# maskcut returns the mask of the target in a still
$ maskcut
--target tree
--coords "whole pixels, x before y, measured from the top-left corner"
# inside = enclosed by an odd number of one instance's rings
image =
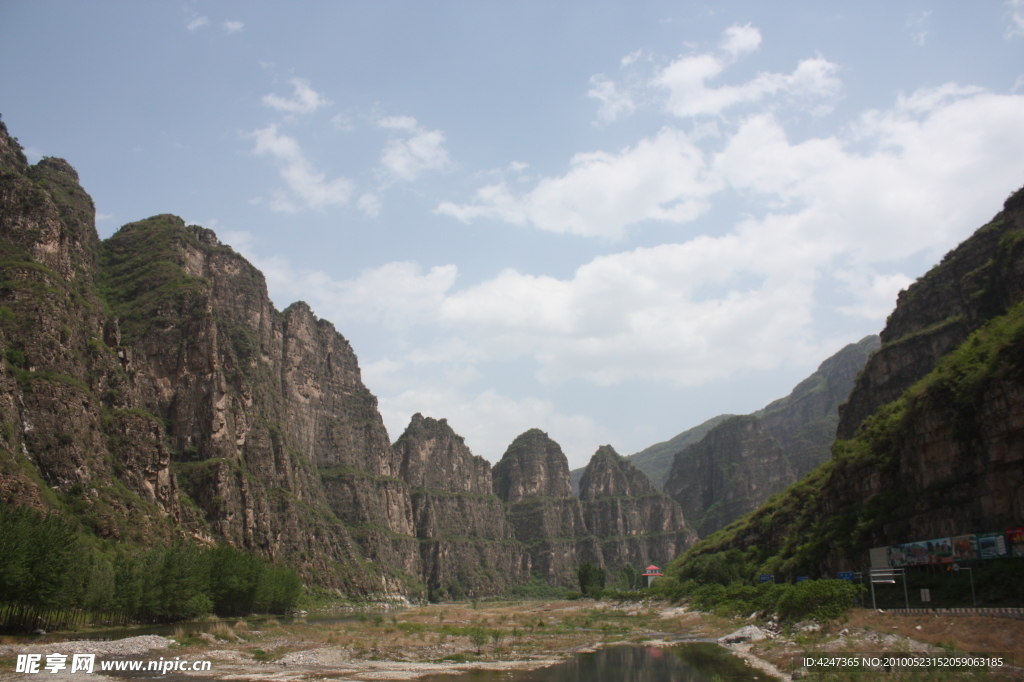
[[[599,599],[605,585],[606,579],[606,573],[604,568],[585,561],[578,567],[578,575],[581,591],[584,597]]]

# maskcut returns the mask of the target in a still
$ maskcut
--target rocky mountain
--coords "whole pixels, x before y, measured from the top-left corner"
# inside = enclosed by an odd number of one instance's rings
[[[670,497],[656,490],[645,474],[616,452],[610,445],[599,447],[585,469],[581,480],[580,495],[585,521],[589,530],[600,538],[604,562],[611,566],[620,567],[630,562],[634,567],[642,568],[652,563],[663,566],[696,541],[696,534],[687,526],[683,511]]]
[[[830,457],[842,405],[849,397],[858,375],[880,344],[879,335],[870,335],[853,344],[849,344],[821,363],[815,372],[796,386],[789,395],[771,403],[753,415],[761,418],[785,454],[796,479],[801,478]]]
[[[474,455],[444,419],[438,420],[416,414],[403,434],[393,447],[400,462],[401,479],[410,487],[413,526],[418,539],[425,583],[435,596],[459,597],[468,594],[493,594],[530,577],[530,563],[522,544],[516,541],[501,500],[494,494],[491,467],[485,459]]]
[[[775,401],[752,415],[723,418],[675,455],[663,490],[681,505],[687,518],[703,538],[758,507],[772,495],[798,480],[830,457],[840,402],[848,395],[860,370],[869,356],[879,345],[878,336],[868,336],[857,343],[848,345],[822,363],[812,375],[798,384],[787,397]]]
[[[783,449],[796,478],[800,478],[829,457],[839,418],[839,407],[849,395],[857,375],[873,352],[879,347],[879,336],[872,335],[845,347],[822,363],[815,372],[797,385],[788,396],[775,401],[752,415],[764,419],[771,434]],[[669,477],[676,454],[705,437],[713,428],[736,415],[722,414],[708,420],[669,439],[626,457],[645,473],[658,489],[663,489]],[[574,492],[578,493],[583,467],[570,472]]]
[[[686,527],[682,512],[672,500],[655,490],[644,474],[624,460],[609,445],[599,448],[584,471],[580,497],[573,496],[570,488],[568,462],[559,445],[538,429],[531,429],[515,439],[494,469],[495,490],[504,501],[517,538],[527,547],[533,570],[553,583],[570,587],[575,585],[575,568],[584,560],[616,570],[630,563],[637,567],[659,562],[666,563],[677,553],[695,542],[695,534]]]
[[[655,444],[635,454],[626,456],[631,463],[643,472],[658,490],[662,490],[671,468],[674,456],[691,443],[699,441],[713,427],[733,415],[718,415],[673,437],[667,441]],[[574,493],[579,494],[579,486],[585,467],[570,471]]]
[[[354,349],[330,322],[317,318],[305,302],[278,311],[269,300],[264,276],[211,231],[164,214],[126,225],[102,242],[96,233],[92,201],[65,160],[47,158],[32,166],[0,121],[0,504],[62,511],[78,519],[103,542],[140,547],[191,537],[195,542],[224,542],[297,567],[306,581],[355,593],[428,594],[439,598],[499,593],[539,572],[564,585],[584,559],[603,564],[602,543],[618,540],[589,531],[581,500],[571,496],[567,460],[544,433],[530,430],[511,445],[494,472],[483,458],[474,456],[446,421],[416,416],[393,446],[377,409],[377,401],[363,383]],[[670,549],[682,518],[624,507],[633,516],[619,525],[613,517],[601,520],[609,533],[647,528],[632,517],[641,512]],[[643,548],[608,555],[613,560],[650,554],[658,541],[648,537]]]
[[[830,575],[839,570],[866,570],[868,548],[924,539],[1005,529],[1024,525],[1024,346],[1024,189],[1009,197],[999,215],[951,252],[932,270],[901,294],[882,335],[883,344],[864,369],[841,416],[834,458],[770,503],[695,546],[682,560],[683,564],[726,551],[745,561],[749,570],[784,575]]]
[[[754,510],[773,494],[782,490],[796,479],[783,451],[761,418],[750,416],[737,416],[723,422],[709,432],[701,441],[690,445],[676,456],[665,490],[680,506],[701,537],[705,537],[746,513]]]

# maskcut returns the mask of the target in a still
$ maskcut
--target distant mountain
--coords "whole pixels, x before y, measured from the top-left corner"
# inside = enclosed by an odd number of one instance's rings
[[[878,336],[868,336],[857,343],[848,345],[822,363],[813,375],[798,384],[788,396],[772,403],[752,415],[727,419],[710,429],[703,439],[687,446],[676,454],[663,490],[680,504],[690,524],[704,537],[761,505],[771,495],[783,489],[829,458],[837,422],[839,404],[848,396],[860,369],[879,344]]]
[[[816,371],[797,385],[786,397],[774,401],[751,415],[763,419],[771,434],[782,448],[795,477],[799,478],[828,458],[839,420],[838,407],[848,396],[858,373],[864,366],[867,359],[881,344],[878,335],[871,335],[845,347],[821,363]],[[662,490],[669,476],[675,456],[688,446],[701,440],[716,426],[737,415],[723,414],[712,418],[665,441],[648,447],[626,458],[632,464],[645,473],[657,489]],[[579,495],[579,485],[584,469],[580,468],[570,472],[573,492]]]
[[[883,345],[869,360],[841,412],[834,457],[765,505],[699,543],[673,567],[675,572],[728,560],[746,574],[771,573],[779,580],[799,575],[828,577],[839,571],[868,570],[868,550],[873,547],[1009,529],[1024,525],[1021,491],[1024,487],[1024,188],[1006,200],[1003,210],[900,295],[881,337]]]

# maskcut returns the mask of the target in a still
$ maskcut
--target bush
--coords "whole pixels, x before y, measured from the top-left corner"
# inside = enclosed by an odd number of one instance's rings
[[[823,621],[839,618],[846,614],[854,605],[856,597],[863,588],[851,582],[842,580],[816,580],[799,582],[794,585],[788,585],[776,604],[776,611],[783,620],[802,620],[811,618]]]
[[[585,561],[578,567],[578,578],[583,596],[596,599],[600,599],[604,587],[606,582],[606,573],[604,568]]]

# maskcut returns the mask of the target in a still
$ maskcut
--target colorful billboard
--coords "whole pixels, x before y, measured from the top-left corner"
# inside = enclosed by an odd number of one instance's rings
[[[1015,557],[1024,557],[1024,527],[1007,530],[1006,534],[1009,554]]]
[[[978,534],[979,557],[983,559],[998,558],[1007,556],[1007,549],[1004,533],[997,532],[995,533],[986,533]]]
[[[964,535],[951,538],[953,549],[953,559],[956,561],[973,560],[978,558],[978,541],[976,535],[973,534],[969,535]]]

